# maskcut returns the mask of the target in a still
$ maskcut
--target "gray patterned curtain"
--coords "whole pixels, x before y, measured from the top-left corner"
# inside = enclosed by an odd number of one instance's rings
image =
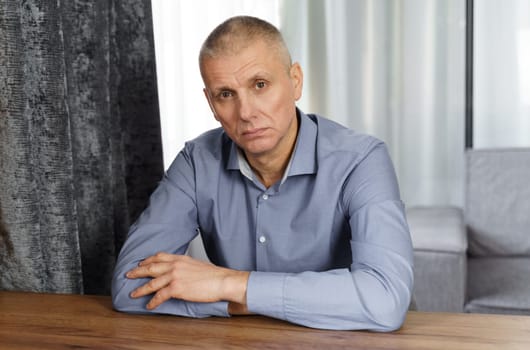
[[[0,289],[72,293],[108,294],[116,256],[125,238],[128,227],[146,205],[149,195],[161,177],[163,170],[150,0],[108,0],[60,1],[38,0],[25,1],[1,0],[0,5]]]

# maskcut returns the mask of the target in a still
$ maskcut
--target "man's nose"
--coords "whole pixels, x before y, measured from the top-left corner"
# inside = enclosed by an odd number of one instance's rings
[[[238,99],[239,105],[239,118],[245,121],[248,121],[254,117],[255,111],[255,102],[252,97],[248,94],[240,94]]]

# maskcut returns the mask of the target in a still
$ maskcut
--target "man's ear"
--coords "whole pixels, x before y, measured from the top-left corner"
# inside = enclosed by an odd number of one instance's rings
[[[207,100],[209,106],[213,114],[214,118],[218,121],[219,121],[219,118],[217,116],[217,114],[213,106],[213,103],[212,103],[210,94],[207,88],[203,88],[203,92]]]
[[[292,81],[294,90],[294,96],[296,101],[297,101],[301,98],[302,94],[303,84],[303,72],[301,67],[299,63],[297,62],[296,62],[291,66],[290,71],[290,77]]]

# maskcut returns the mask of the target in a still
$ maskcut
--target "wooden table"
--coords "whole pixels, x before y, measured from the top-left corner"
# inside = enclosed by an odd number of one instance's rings
[[[171,316],[151,315],[133,315],[116,312],[112,309],[109,297],[95,296],[41,294],[28,293],[0,292],[0,349],[169,349],[183,348],[192,349],[333,349],[481,349],[530,349],[530,316],[519,316],[410,312],[403,327],[395,333],[377,333],[362,331],[330,331],[310,329],[259,316],[246,316],[226,318],[191,319]]]

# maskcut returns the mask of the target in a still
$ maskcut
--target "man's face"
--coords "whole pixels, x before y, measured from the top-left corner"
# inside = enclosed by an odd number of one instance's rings
[[[296,63],[288,69],[276,50],[272,48],[262,41],[258,41],[236,54],[221,55],[214,58],[207,58],[203,61],[201,69],[205,87],[204,91],[215,117],[221,124],[227,134],[238,146],[244,150],[247,157],[276,156],[284,156],[291,151],[297,132],[297,124],[295,102],[301,95],[303,77],[300,66]]]

